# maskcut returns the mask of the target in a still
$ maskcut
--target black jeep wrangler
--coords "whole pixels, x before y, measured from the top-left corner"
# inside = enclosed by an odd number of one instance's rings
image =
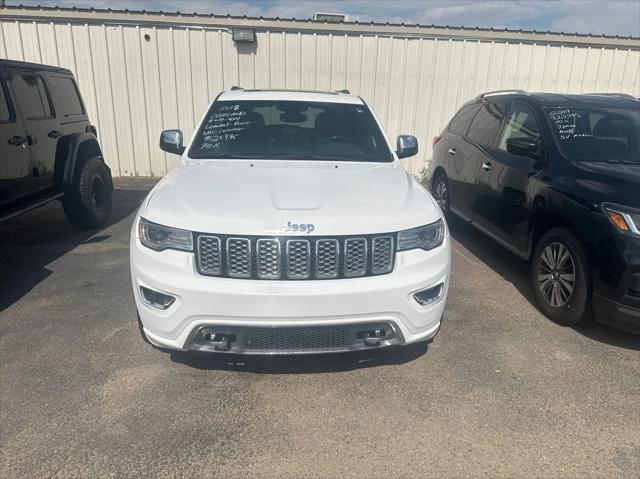
[[[105,223],[111,211],[112,187],[111,171],[104,161],[98,141],[96,128],[91,125],[72,72],[66,69],[50,66],[6,60],[0,60],[0,222],[56,199],[61,199],[66,216],[73,225],[85,229],[98,228]]]

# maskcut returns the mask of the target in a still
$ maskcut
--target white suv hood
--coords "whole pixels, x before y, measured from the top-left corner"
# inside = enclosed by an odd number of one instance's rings
[[[150,194],[139,215],[159,224],[200,232],[247,235],[298,235],[303,234],[283,231],[287,224],[314,224],[313,235],[371,234],[398,231],[434,222],[441,217],[440,210],[429,194],[397,162],[383,164],[338,162],[259,160],[192,160],[186,159],[165,177]]]

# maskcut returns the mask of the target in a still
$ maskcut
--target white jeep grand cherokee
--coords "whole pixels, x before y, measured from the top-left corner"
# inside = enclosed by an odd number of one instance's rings
[[[363,100],[344,91],[335,93],[243,90],[236,87],[216,97],[189,143],[184,147],[180,130],[166,130],[161,134],[160,148],[183,156],[179,164],[150,192],[137,213],[131,233],[130,255],[133,287],[143,336],[155,346],[172,349],[244,353],[305,353],[334,352],[408,344],[433,338],[440,326],[449,285],[450,263],[450,239],[442,212],[431,196],[403,168],[397,159],[417,154],[417,140],[411,136],[399,136],[395,154],[374,116]]]

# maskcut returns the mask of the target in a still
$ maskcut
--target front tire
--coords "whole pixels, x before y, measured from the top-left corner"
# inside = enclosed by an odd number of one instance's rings
[[[586,255],[580,242],[568,229],[558,227],[547,231],[540,239],[536,247],[531,264],[531,275],[533,289],[538,305],[544,314],[558,324],[567,325],[577,325],[589,320],[590,272]]]
[[[72,185],[68,187],[63,198],[63,208],[68,220],[75,226],[81,229],[97,229],[105,224],[111,212],[112,204],[112,186],[110,173],[108,168],[100,158],[94,157],[87,160],[80,168]]]

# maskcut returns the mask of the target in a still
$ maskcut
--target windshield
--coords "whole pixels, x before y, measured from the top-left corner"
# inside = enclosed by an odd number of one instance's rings
[[[553,132],[557,139],[563,154],[576,161],[604,161],[614,163],[631,163],[640,164],[640,108],[607,108],[591,107],[589,108],[554,108],[547,111]]]
[[[365,105],[288,101],[222,101],[214,103],[205,118],[188,153],[191,158],[213,159],[232,158],[310,160],[358,161],[367,162],[392,162],[393,157],[373,116]]]

